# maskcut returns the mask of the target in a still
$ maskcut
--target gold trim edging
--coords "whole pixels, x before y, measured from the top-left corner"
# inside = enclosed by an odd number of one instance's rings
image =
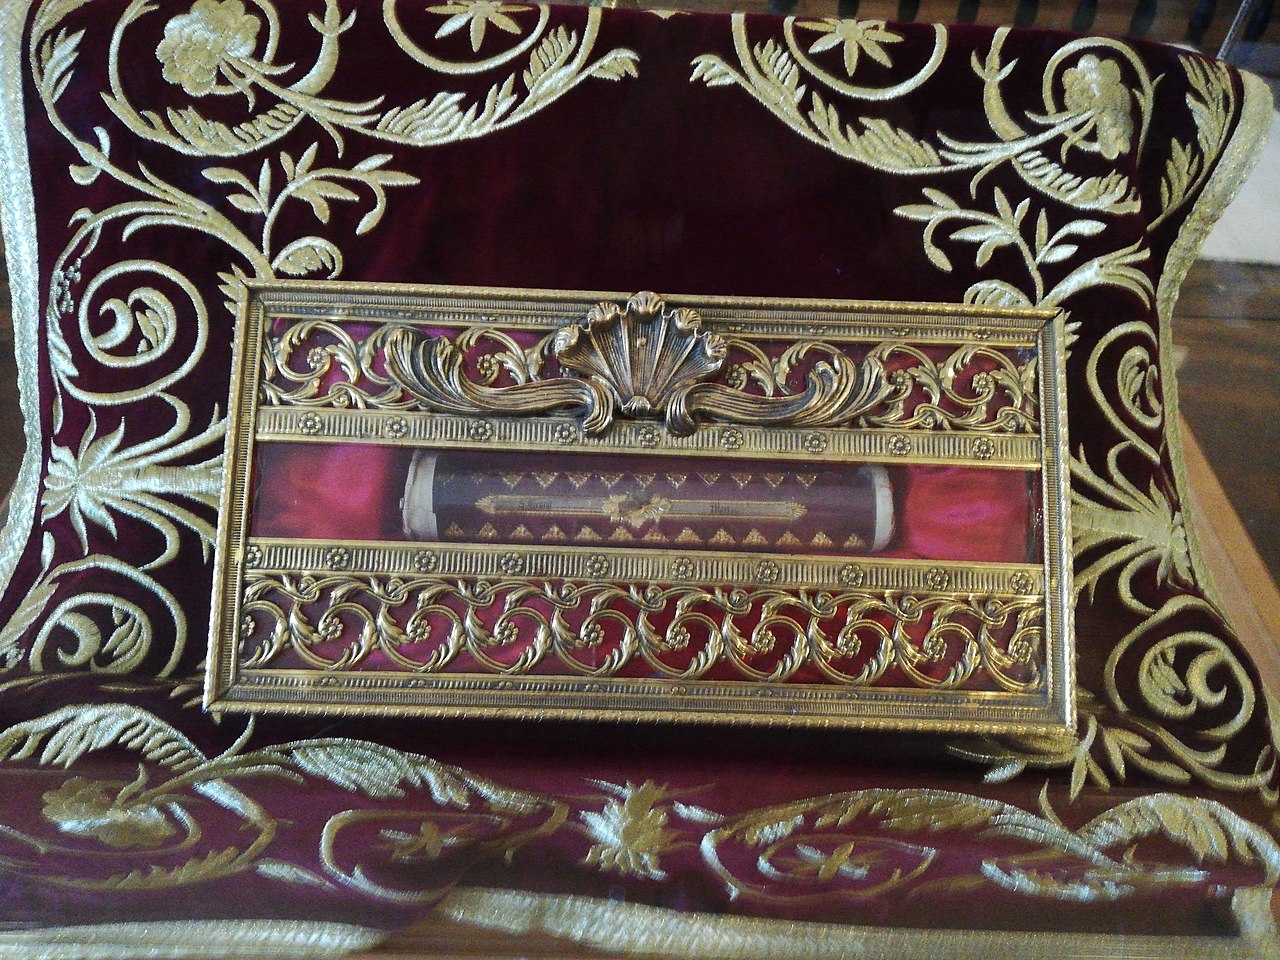
[[[436,911],[456,922],[514,935],[542,933],[608,952],[691,956],[706,960],[767,956],[776,960],[918,960],[937,957],[949,960],[990,960],[995,957],[1031,960],[1148,960],[1195,957],[1199,960],[1260,960],[1275,956],[1280,944],[1269,910],[1271,888],[1247,888],[1236,891],[1231,905],[1241,932],[1236,937],[1087,934],[1044,931],[1031,932],[903,929],[680,912],[659,907],[574,895],[546,894],[485,888],[457,888],[442,901]]]
[[[245,958],[315,957],[336,956],[373,947],[387,936],[384,931],[341,923],[318,921],[261,919],[255,920],[206,920],[155,922],[138,922],[0,931],[0,960],[107,960],[185,958],[207,957],[212,954]]]
[[[1273,101],[1271,91],[1265,82],[1252,74],[1242,71],[1243,102],[1236,132],[1223,148],[1221,160],[1187,217],[1168,253],[1157,291],[1157,311],[1159,322],[1159,367],[1166,410],[1164,431],[1169,450],[1175,489],[1183,511],[1192,568],[1197,581],[1209,599],[1222,612],[1225,607],[1201,545],[1196,523],[1192,521],[1184,450],[1181,435],[1180,406],[1173,350],[1173,314],[1183,283],[1211,230],[1237,195],[1262,156],[1271,124]]]
[[[0,18],[0,172],[0,228],[3,232],[12,303],[12,325],[20,409],[26,449],[11,493],[7,513],[0,536],[0,583],[7,583],[27,542],[35,516],[40,478],[42,440],[38,400],[38,371],[40,365],[38,255],[34,226],[36,219],[23,104],[23,35],[31,0],[20,0]]]

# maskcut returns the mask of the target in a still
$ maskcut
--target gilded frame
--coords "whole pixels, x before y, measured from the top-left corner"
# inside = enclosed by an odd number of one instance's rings
[[[639,294],[295,281],[249,283],[237,325],[224,488],[217,541],[205,704],[215,711],[711,722],[948,732],[1060,733],[1074,726],[1072,608],[1064,375],[1064,318],[1058,311],[977,306]],[[374,540],[346,543],[250,536],[250,466],[261,443],[356,443],[448,449],[557,450],[660,456],[766,457],[779,461],[955,465],[1039,472],[1042,563],[1012,564],[703,551],[690,554],[619,547],[540,546]],[[973,615],[996,604],[1038,620],[1037,682],[1015,690],[707,680],[687,676],[636,678],[579,670],[579,675],[523,675],[499,665],[489,672],[312,668],[273,669],[246,665],[239,638],[247,582],[285,573],[309,577],[308,585],[382,579],[396,585],[455,584],[463,596],[496,582],[612,584],[715,584],[772,595],[789,591],[814,606],[875,593],[897,613],[928,602]],[[873,345],[875,352],[924,345],[968,357],[976,350],[1035,351],[1024,407],[978,422],[969,413],[915,414],[900,407],[876,423],[848,416],[891,394],[890,376],[869,387],[867,370],[842,370],[839,356],[824,387],[811,369],[807,390],[765,402],[717,384],[719,338]],[[519,390],[504,393],[469,381],[455,348],[484,323],[553,339],[560,377],[531,374]],[[601,368],[604,330],[646,344],[626,322],[658,323],[667,337],[686,336],[685,358],[662,393],[618,385]],[[290,324],[318,324],[333,330],[362,329],[366,338],[345,354],[364,379],[340,398],[307,369],[280,387]],[[437,334],[441,328],[460,331],[455,341]],[[384,367],[369,360],[374,340]]]

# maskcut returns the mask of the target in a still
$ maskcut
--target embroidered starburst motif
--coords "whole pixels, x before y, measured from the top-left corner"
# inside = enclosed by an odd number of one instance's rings
[[[819,53],[842,46],[844,66],[848,75],[852,76],[862,53],[886,67],[893,64],[883,45],[901,42],[903,38],[887,29],[884,20],[856,20],[825,18],[821,20],[799,21],[796,26],[823,33],[809,48],[809,53]]]
[[[468,26],[472,51],[478,52],[483,42],[487,27],[491,25],[500,30],[517,36],[521,31],[520,25],[507,14],[529,11],[534,8],[527,5],[504,4],[498,0],[453,0],[448,3],[428,8],[428,12],[449,16],[434,35],[438,39],[451,35]]]
[[[583,863],[607,872],[661,880],[668,875],[660,866],[660,856],[675,848],[678,832],[667,828],[668,809],[660,804],[669,796],[666,787],[650,781],[637,785],[631,782],[621,785],[594,781],[603,789],[618,798],[607,800],[600,812],[583,811],[579,814],[586,832],[593,843]]]

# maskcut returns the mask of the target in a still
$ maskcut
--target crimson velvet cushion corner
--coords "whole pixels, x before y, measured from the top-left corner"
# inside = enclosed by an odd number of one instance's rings
[[[0,956],[42,944],[104,942],[120,955],[156,947],[300,952],[354,948],[431,916],[507,934],[546,932],[607,951],[772,952],[785,956],[1022,950],[1021,932],[1063,931],[1080,950],[1111,933],[1156,935],[1151,948],[1181,955],[1257,947],[1278,869],[1276,706],[1207,589],[1185,513],[1168,327],[1176,292],[1206,232],[1249,169],[1270,114],[1264,86],[1216,61],[1160,46],[1041,32],[818,19],[658,14],[481,2],[36,0],[13,5],[1,26],[3,203],[28,451],[3,535],[0,607],[0,896],[6,909]],[[200,706],[235,309],[249,280],[297,278],[1055,307],[1069,312],[1068,392],[1076,585],[1077,733],[1059,738],[967,738],[574,724],[211,717]]]

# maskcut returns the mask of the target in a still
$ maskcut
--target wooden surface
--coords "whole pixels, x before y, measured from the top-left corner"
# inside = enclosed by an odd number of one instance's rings
[[[1173,331],[1175,342],[1186,351],[1177,371],[1182,413],[1198,440],[1206,457],[1272,579],[1280,579],[1280,268],[1203,262],[1193,268],[1176,311]]]

